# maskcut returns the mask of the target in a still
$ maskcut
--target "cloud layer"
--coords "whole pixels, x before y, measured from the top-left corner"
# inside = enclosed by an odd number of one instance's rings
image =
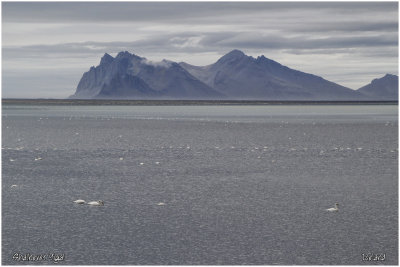
[[[23,97],[28,94],[34,96],[36,91],[39,97],[66,97],[73,93],[82,73],[91,66],[98,64],[101,56],[106,52],[114,55],[120,51],[126,50],[154,61],[159,61],[164,58],[176,61],[183,61],[197,65],[206,65],[215,62],[219,57],[233,49],[239,49],[252,56],[263,55],[290,67],[322,76],[327,79],[355,89],[386,73],[398,74],[398,11],[397,2],[222,2],[217,3],[207,2],[120,2],[116,3],[98,2],[39,2],[6,2],[2,4],[3,28],[3,97]],[[47,79],[50,72],[58,76],[64,74],[63,79]],[[53,92],[42,88],[55,88]]]

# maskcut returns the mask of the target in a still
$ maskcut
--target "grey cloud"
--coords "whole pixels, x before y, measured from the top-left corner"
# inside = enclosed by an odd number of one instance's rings
[[[288,31],[313,32],[323,33],[330,32],[376,32],[374,31],[381,32],[398,32],[398,22],[387,22],[371,21],[367,22],[349,21],[341,21],[339,22],[335,22],[312,24],[310,22],[308,26],[303,25],[299,26],[300,25],[293,25]]]
[[[280,35],[272,35],[262,36],[252,33],[245,33],[234,36],[235,37],[221,41],[217,44],[229,47],[241,47],[275,49],[309,49],[332,48],[350,48],[359,47],[398,46],[398,41],[397,36],[389,35],[361,36],[339,36],[320,38],[312,38],[306,36],[298,37],[284,37]]]
[[[300,55],[318,55],[347,54],[351,54],[355,56],[367,57],[372,58],[381,58],[379,59],[388,58],[398,58],[398,46],[391,46],[383,50],[378,48],[379,49],[372,49],[364,47],[364,48],[360,47],[354,48],[333,48],[311,49],[282,49],[282,52],[289,54]]]
[[[157,36],[152,36],[138,41],[128,42],[88,42],[68,43],[53,45],[36,45],[17,47],[3,47],[3,55],[6,59],[20,56],[27,57],[40,57],[47,56],[51,57],[53,54],[90,55],[108,52],[109,53],[115,53],[124,50],[134,51],[137,49],[151,51],[167,52],[171,50],[185,52],[208,52],[235,49],[287,49],[309,50],[318,49],[343,49],[369,47],[398,47],[398,39],[397,35],[383,34],[377,34],[370,36],[334,36],[322,38],[318,38],[311,36],[286,37],[279,35],[262,35],[252,32],[235,32],[205,33],[187,32],[180,34],[168,34]]]
[[[361,12],[387,12],[397,9],[397,2],[325,2],[2,2],[3,22],[64,22],[83,21],[87,22],[136,21],[156,21],[173,20],[182,18],[189,19],[206,17],[211,16],[220,16],[264,11],[267,14],[271,13],[284,12],[288,10],[311,11],[315,11],[326,10],[333,13],[350,14],[354,15],[354,11]]]
[[[168,19],[184,18],[196,16],[201,16],[205,14],[210,14],[230,12],[243,12],[246,10],[258,9],[266,5],[257,3],[251,5],[240,3],[211,3],[189,2],[174,3],[158,2],[121,2],[117,3],[107,2],[76,2],[64,3],[47,2],[34,3],[21,2],[17,3],[3,3],[3,17],[4,21],[56,22],[68,21],[66,22],[77,21],[101,22],[106,21],[158,21]]]

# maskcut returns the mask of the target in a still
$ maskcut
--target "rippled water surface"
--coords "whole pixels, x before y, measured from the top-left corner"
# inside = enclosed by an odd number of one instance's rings
[[[260,264],[364,264],[363,256],[379,254],[382,264],[398,264],[398,121],[397,106],[384,105],[332,106],[104,106],[51,106],[3,105],[2,128],[2,264],[23,264],[24,255],[45,255],[32,263],[53,265],[52,253],[62,257],[58,264],[153,264]],[[74,204],[75,199],[103,200],[106,205],[98,207]],[[341,205],[338,212],[329,213],[324,210],[337,202]]]

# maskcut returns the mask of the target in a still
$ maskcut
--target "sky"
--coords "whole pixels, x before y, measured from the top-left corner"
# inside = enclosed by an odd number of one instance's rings
[[[393,2],[2,2],[2,98],[65,98],[73,94],[82,75],[93,66],[97,66],[105,52],[113,56],[123,50],[154,61],[165,59],[201,66],[212,64],[225,54],[236,48],[253,57],[263,55],[291,68],[316,75],[352,89],[357,89],[388,73],[398,75],[398,2]]]

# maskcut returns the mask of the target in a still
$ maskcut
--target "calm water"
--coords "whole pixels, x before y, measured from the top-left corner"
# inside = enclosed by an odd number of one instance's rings
[[[61,264],[153,264],[261,264],[364,264],[362,254],[382,254],[385,260],[379,264],[398,264],[398,121],[397,106],[163,106],[23,106],[3,105],[2,128],[2,264],[25,264],[15,255],[44,255],[42,259],[28,264],[54,264],[49,254],[59,255]],[[103,208],[73,204],[76,199],[105,201]],[[341,205],[338,213],[325,212],[337,202]]]

